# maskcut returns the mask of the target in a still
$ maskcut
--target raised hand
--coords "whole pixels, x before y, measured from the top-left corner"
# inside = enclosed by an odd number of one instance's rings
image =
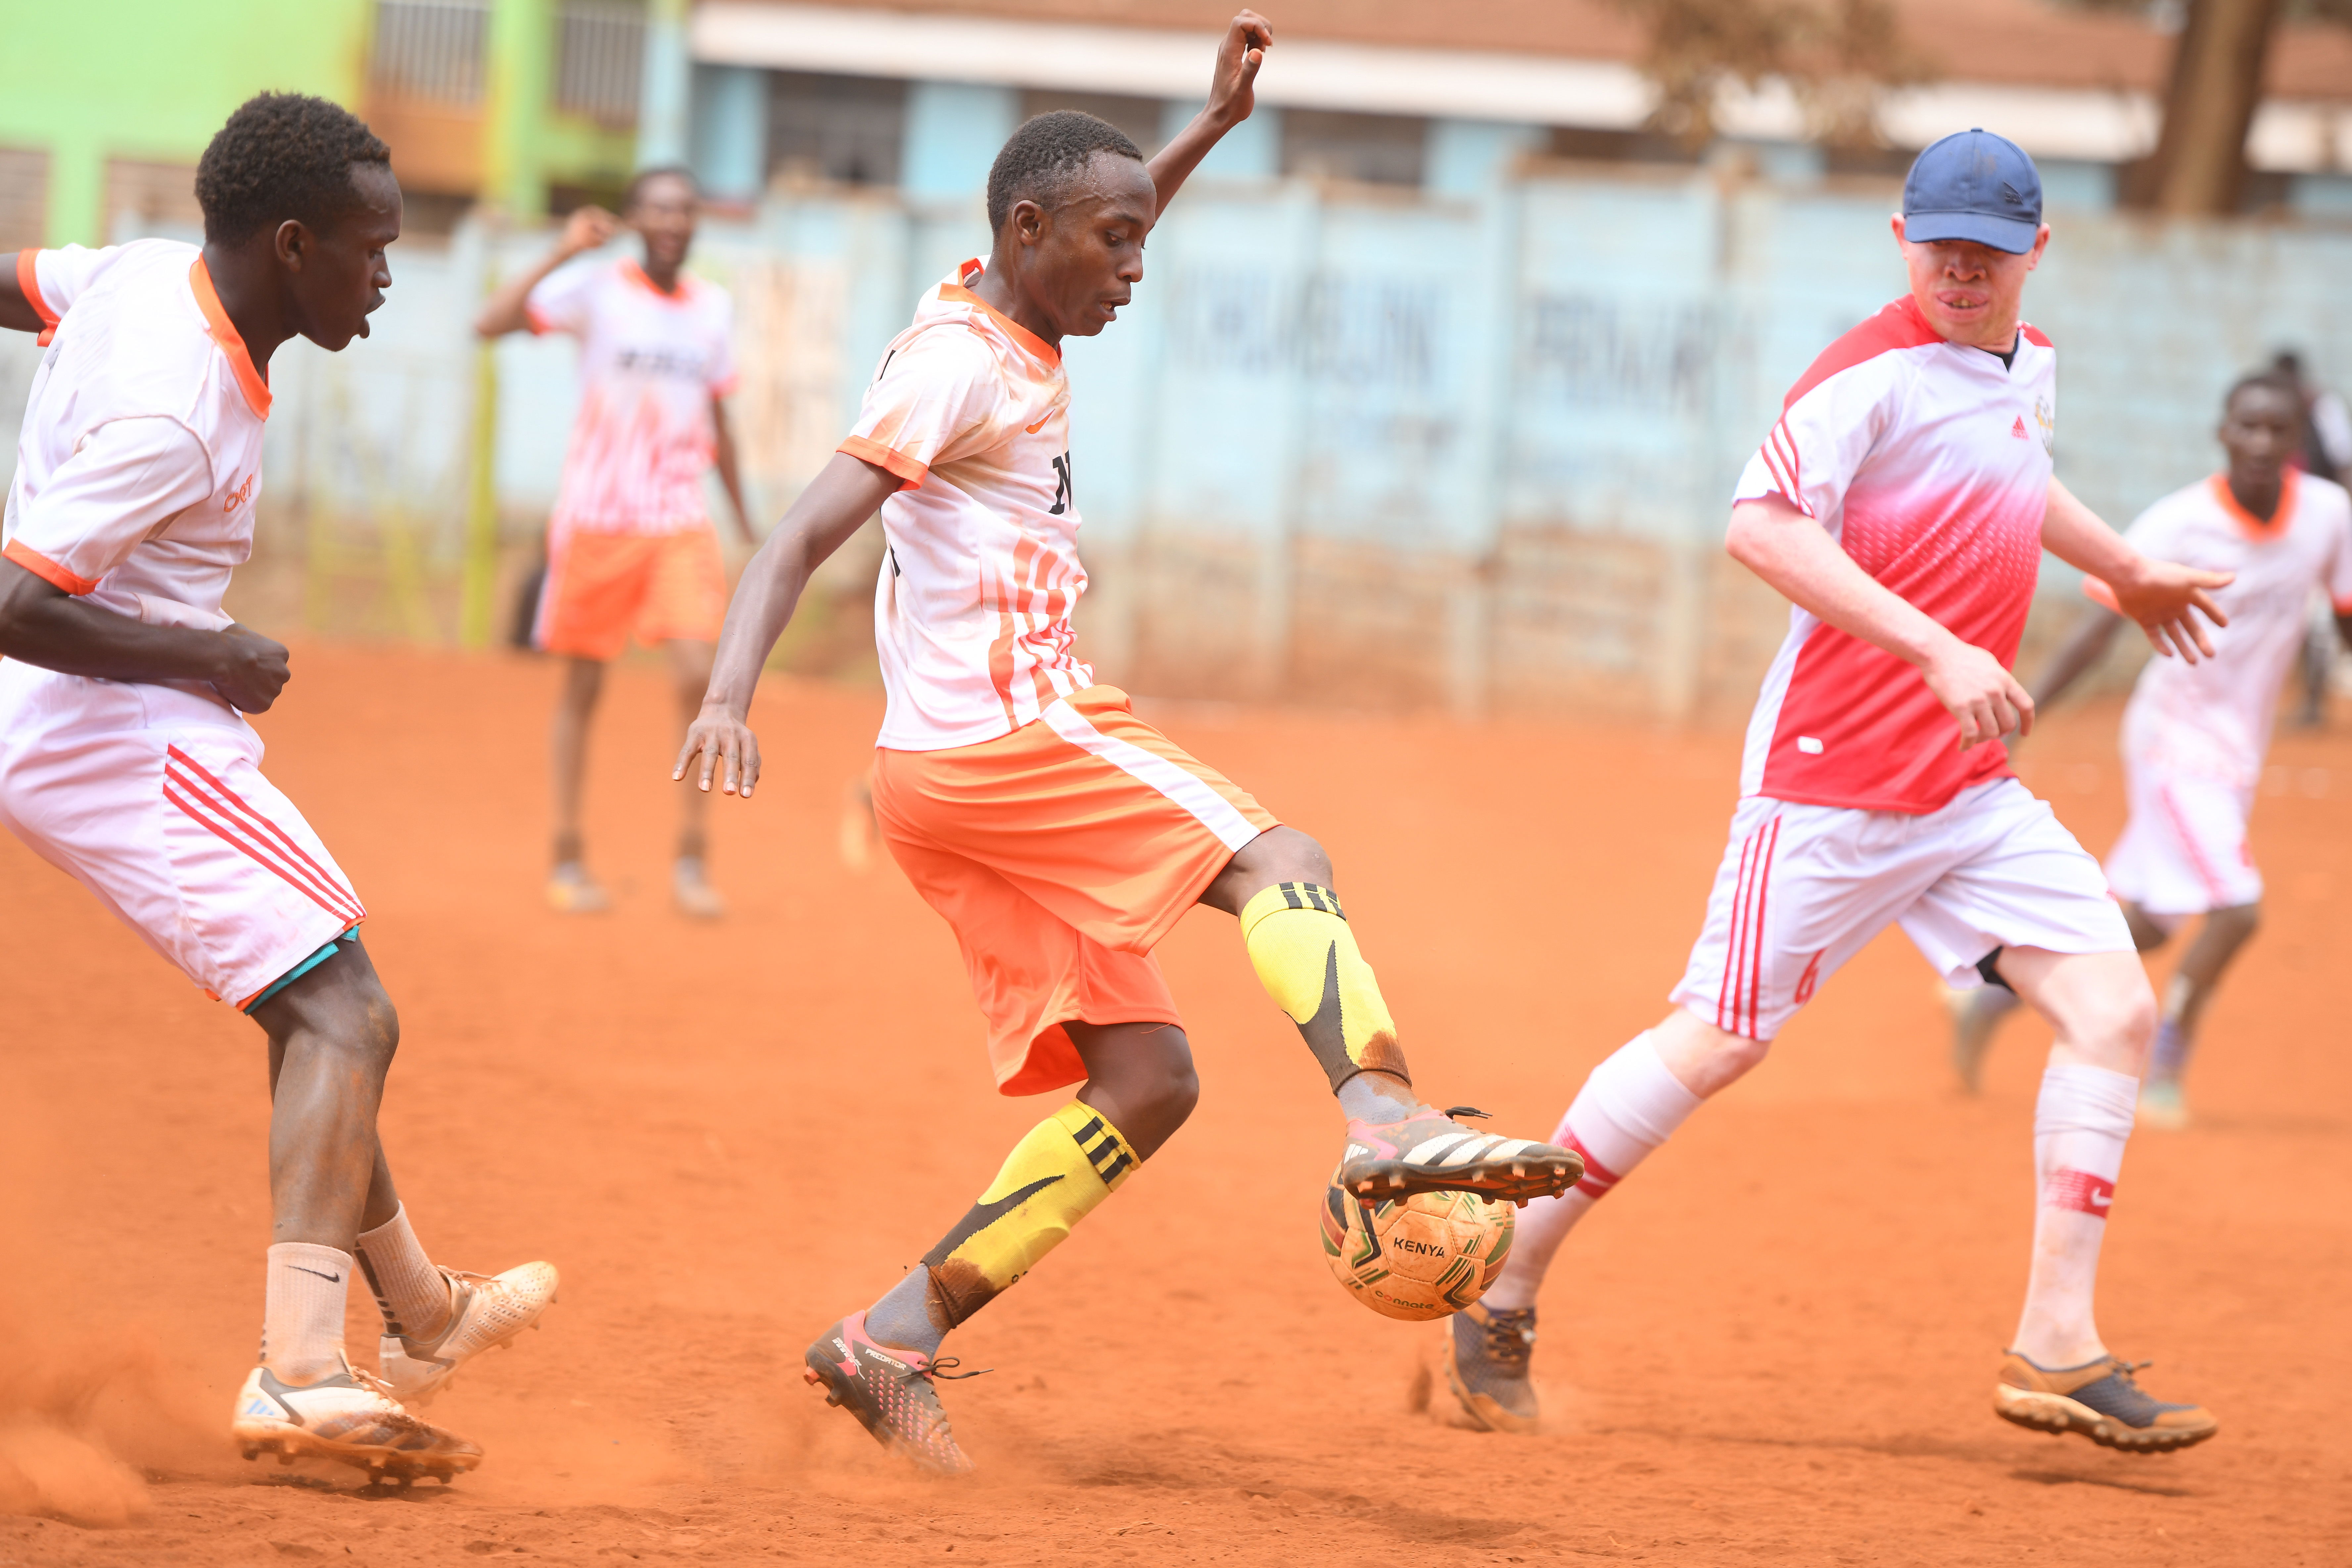
[[[724,707],[706,704],[689,729],[673,772],[673,782],[684,780],[698,756],[699,761],[697,787],[708,794],[717,775],[723,792],[749,799],[761,771],[758,741],[746,721]]]
[[[1253,11],[1244,9],[1234,17],[1218,47],[1207,112],[1219,124],[1231,125],[1247,118],[1254,110],[1254,81],[1273,40],[1271,24]]]
[[[556,248],[559,258],[566,259],[600,247],[615,237],[623,227],[622,220],[605,209],[591,205],[577,208],[567,218]]]
[[[268,710],[290,677],[289,651],[283,645],[236,623],[216,634],[220,640],[217,666],[207,681],[220,697],[240,713],[259,713]]]

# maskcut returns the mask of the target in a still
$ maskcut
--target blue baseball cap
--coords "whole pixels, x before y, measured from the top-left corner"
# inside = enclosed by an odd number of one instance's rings
[[[2005,138],[1976,128],[1939,139],[1918,154],[1905,182],[1903,208],[1906,237],[1916,242],[1970,241],[2009,253],[2022,254],[2032,249],[2042,221],[2042,194],[2037,169],[2025,151]]]

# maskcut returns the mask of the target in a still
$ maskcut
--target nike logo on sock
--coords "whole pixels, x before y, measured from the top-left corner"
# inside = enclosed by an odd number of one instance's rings
[[[343,1283],[343,1277],[338,1273],[331,1274],[311,1269],[299,1265],[287,1265],[298,1271],[308,1273],[333,1283]]]

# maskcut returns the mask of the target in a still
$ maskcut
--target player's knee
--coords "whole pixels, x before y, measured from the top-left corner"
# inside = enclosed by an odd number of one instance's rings
[[[2241,942],[2253,935],[2262,923],[2263,907],[2258,900],[2242,905],[2213,911],[2208,918],[2219,933],[2233,942]]]
[[[1181,1029],[1168,1025],[1150,1031],[1143,1037],[1144,1046],[1139,1054],[1138,1094],[1150,1109],[1156,1122],[1171,1130],[1185,1122],[1197,1104],[1201,1086],[1187,1037]]]

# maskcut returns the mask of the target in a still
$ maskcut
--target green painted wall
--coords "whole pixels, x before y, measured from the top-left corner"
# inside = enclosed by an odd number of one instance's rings
[[[257,90],[301,90],[358,106],[373,8],[370,0],[74,0],[71,4],[9,6],[6,47],[0,49],[0,145],[49,150],[47,242],[102,242],[105,161],[111,156],[193,163],[231,110]]]

